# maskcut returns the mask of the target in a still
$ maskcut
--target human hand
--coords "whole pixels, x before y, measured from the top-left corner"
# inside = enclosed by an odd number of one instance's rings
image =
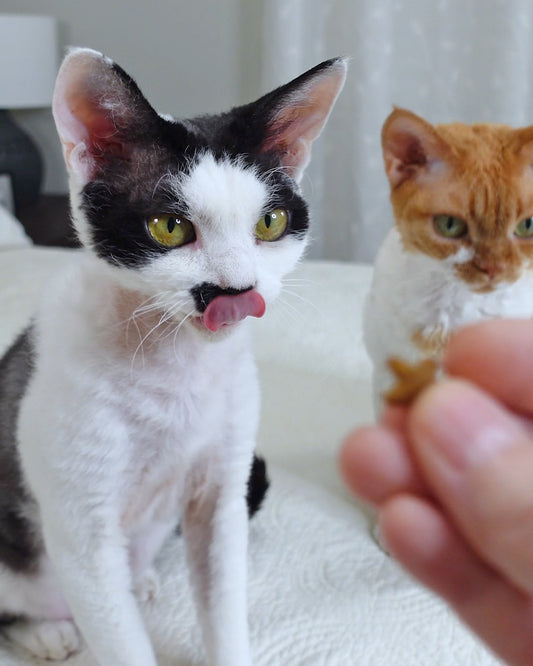
[[[391,553],[417,578],[445,599],[457,613],[499,656],[515,666],[533,665],[533,322],[497,320],[469,327],[452,337],[443,364],[450,378],[425,390],[411,407],[388,409],[379,425],[359,429],[349,436],[342,447],[340,464],[344,477],[355,492],[379,508],[381,532]]]

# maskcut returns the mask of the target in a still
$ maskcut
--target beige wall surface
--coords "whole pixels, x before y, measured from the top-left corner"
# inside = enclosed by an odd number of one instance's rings
[[[1,0],[0,11],[6,13],[37,14],[55,16],[59,21],[60,53],[68,46],[86,46],[102,51],[120,64],[135,79],[156,110],[180,117],[225,110],[235,105],[249,101],[261,93],[258,82],[260,67],[260,1],[248,0],[94,0],[90,2],[74,2],[70,0]],[[66,178],[60,150],[50,110],[17,111],[16,119],[35,139],[42,151],[45,163],[45,178],[43,188],[45,192],[66,192]]]

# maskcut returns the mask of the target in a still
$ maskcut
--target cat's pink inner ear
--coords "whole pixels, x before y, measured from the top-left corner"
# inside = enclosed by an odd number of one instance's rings
[[[326,72],[320,74],[297,90],[275,114],[269,126],[267,138],[261,147],[262,151],[276,151],[280,156],[282,164],[290,176],[299,181],[310,160],[312,143],[321,133],[345,81],[347,66],[344,60],[339,60]]]
[[[392,190],[407,180],[423,174],[427,175],[436,164],[441,164],[446,156],[447,149],[445,144],[438,136],[434,128],[423,119],[408,111],[400,109],[395,109],[385,122],[382,132],[382,146],[386,173]]]
[[[73,172],[85,183],[93,177],[101,155],[120,154],[124,151],[124,146],[117,136],[117,130],[114,119],[114,109],[102,93],[109,85],[110,63],[100,54],[87,50],[75,51],[65,59],[57,78],[53,100],[53,112],[57,128],[63,147],[64,156],[68,169]]]
[[[515,130],[515,140],[516,152],[522,156],[522,157],[529,166],[533,168],[533,126],[526,127]]]

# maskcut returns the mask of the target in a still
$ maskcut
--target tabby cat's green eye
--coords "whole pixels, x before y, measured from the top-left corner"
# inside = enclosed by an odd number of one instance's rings
[[[523,220],[516,226],[515,231],[515,235],[521,238],[533,238],[533,217],[530,217]]]
[[[283,235],[287,228],[288,224],[288,213],[286,209],[282,208],[276,208],[264,215],[257,223],[255,229],[255,236],[260,240],[269,242],[278,240]]]
[[[149,233],[156,242],[166,247],[179,247],[194,241],[196,237],[195,229],[191,222],[186,218],[179,216],[165,214],[152,217],[148,220],[147,227]]]
[[[469,230],[466,222],[460,218],[454,216],[442,214],[444,215],[436,215],[433,219],[434,227],[438,234],[447,238],[459,238],[465,236]]]

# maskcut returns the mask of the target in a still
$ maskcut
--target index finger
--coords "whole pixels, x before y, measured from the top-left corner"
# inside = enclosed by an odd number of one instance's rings
[[[502,319],[484,322],[464,328],[453,335],[447,348],[444,360],[444,368],[448,374],[467,379],[494,396],[513,410],[527,414],[533,414],[533,320],[506,320]]]

